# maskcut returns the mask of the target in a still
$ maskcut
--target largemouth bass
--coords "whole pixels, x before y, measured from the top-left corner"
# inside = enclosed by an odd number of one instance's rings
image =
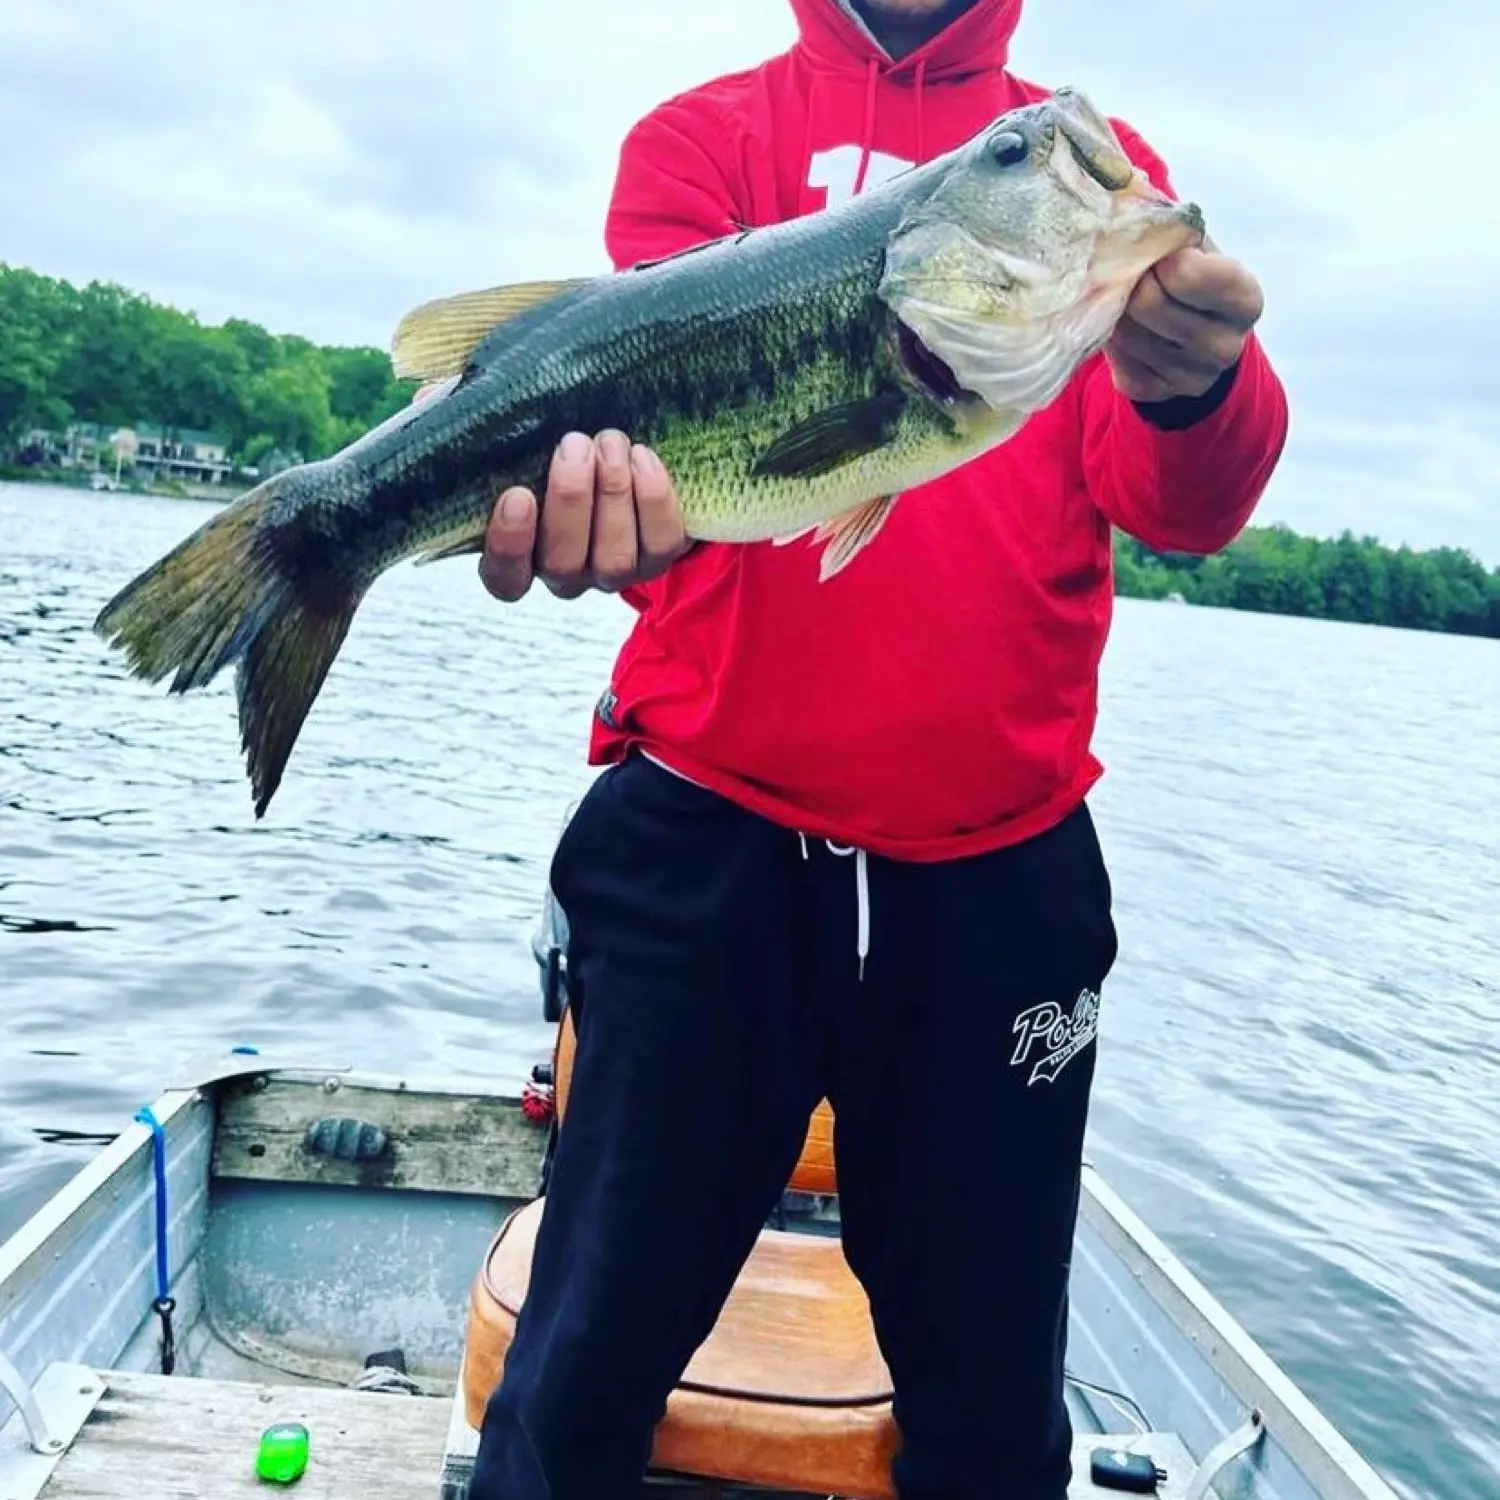
[[[404,558],[431,561],[480,551],[492,505],[507,485],[528,485],[541,497],[552,452],[566,432],[617,428],[658,452],[675,484],[688,536],[705,542],[788,542],[811,535],[821,581],[833,579],[875,540],[899,493],[952,470],[1012,436],[1110,336],[1139,277],[1160,257],[1204,237],[1198,207],[1166,199],[1128,161],[1106,119],[1079,92],[1068,90],[1001,116],[962,146],[829,211],[743,232],[625,272],[579,280],[506,286],[439,300],[406,315],[392,340],[393,368],[439,388],[333,456],[276,473],[225,509],[126,586],[99,614],[96,630],[124,651],[133,674],[185,693],[236,663],[239,719],[257,818],[270,804],[300,730],[366,592],[381,573]]]

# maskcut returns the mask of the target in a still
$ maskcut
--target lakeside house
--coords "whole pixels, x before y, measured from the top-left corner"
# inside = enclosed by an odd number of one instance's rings
[[[37,429],[23,435],[20,448],[62,468],[111,472],[116,476],[128,469],[143,479],[165,478],[217,485],[229,478],[236,467],[229,457],[228,440],[208,431],[143,423],[130,427],[75,421],[59,432]]]

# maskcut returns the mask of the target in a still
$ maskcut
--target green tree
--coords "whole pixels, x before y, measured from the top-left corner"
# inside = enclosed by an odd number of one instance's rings
[[[1500,569],[1488,570],[1471,553],[1450,547],[1418,552],[1406,547],[1390,549],[1371,536],[1359,538],[1347,531],[1332,540],[1301,536],[1283,525],[1248,528],[1220,553],[1206,558],[1155,552],[1121,532],[1114,533],[1115,591],[1128,597],[1159,598],[1176,591],[1193,604],[1472,634],[1500,639]]]
[[[222,436],[237,459],[249,464],[274,446],[314,459],[335,451],[409,402],[416,383],[394,380],[388,355],[375,348],[322,347],[296,334],[276,335],[245,319],[229,319],[221,326],[204,326],[196,317],[112,284],[93,282],[80,289],[26,269],[0,264],[0,458],[12,451],[19,436],[31,427],[59,428],[74,420],[113,425],[155,424],[170,429],[204,429]]]
[[[278,446],[313,458],[334,450],[334,427],[327,378],[314,350],[290,362],[278,363],[251,381],[247,393],[248,426],[254,433],[269,435]]]
[[[0,447],[8,448],[29,428],[59,425],[68,422],[72,410],[58,388],[57,374],[67,332],[73,320],[71,289],[41,278],[8,275],[0,265]]]

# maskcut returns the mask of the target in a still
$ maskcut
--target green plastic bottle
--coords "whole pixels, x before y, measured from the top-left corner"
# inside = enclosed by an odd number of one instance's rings
[[[286,1422],[272,1425],[262,1433],[257,1451],[256,1472],[262,1480],[283,1484],[290,1483],[300,1478],[307,1466],[309,1454],[309,1430],[300,1423]]]

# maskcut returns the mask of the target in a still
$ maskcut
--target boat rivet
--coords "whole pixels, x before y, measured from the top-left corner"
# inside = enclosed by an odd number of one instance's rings
[[[254,1092],[263,1092],[269,1087],[269,1079],[264,1075],[256,1075],[251,1082],[250,1088]]]
[[[323,1085],[324,1092],[331,1094],[339,1090],[340,1084],[340,1080],[334,1077],[325,1078]]]

